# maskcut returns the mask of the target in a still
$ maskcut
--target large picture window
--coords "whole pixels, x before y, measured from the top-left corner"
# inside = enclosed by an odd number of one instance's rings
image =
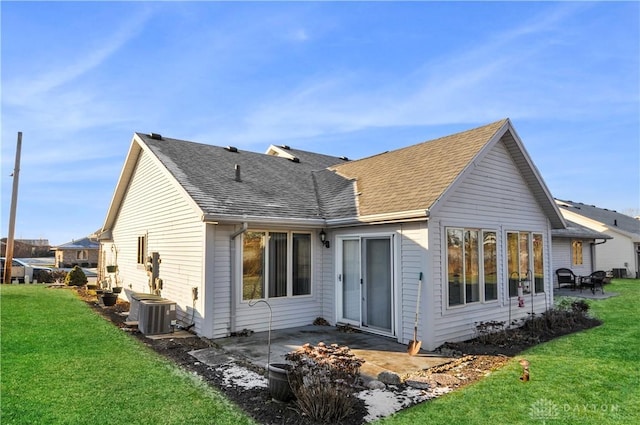
[[[496,231],[484,231],[477,229],[447,228],[447,256],[448,298],[449,306],[454,306],[483,301],[497,300],[497,264]]]
[[[256,299],[306,295],[311,295],[311,235],[307,233],[256,231],[246,231],[243,236],[242,263],[242,300]]]

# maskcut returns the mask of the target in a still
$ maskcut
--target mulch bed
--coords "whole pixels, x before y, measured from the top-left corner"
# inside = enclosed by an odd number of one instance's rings
[[[218,390],[260,424],[299,425],[314,424],[296,408],[295,402],[283,403],[272,400],[266,388],[247,389],[226,385],[223,381],[221,372],[198,361],[189,354],[190,351],[217,346],[212,341],[202,337],[162,339],[149,339],[134,329],[128,329],[131,336],[138,339],[144,344],[184,369],[197,375],[209,385]],[[522,332],[514,331],[514,337],[507,343],[497,345],[482,343],[476,339],[454,343],[446,343],[436,351],[453,357],[451,362],[419,373],[420,378],[431,385],[458,389],[477,381],[503,366],[513,357],[517,355],[525,349],[560,336],[599,325],[600,321],[589,319],[576,328],[560,331],[553,334],[540,334],[522,338]],[[124,312],[129,311],[129,304],[120,300],[114,307],[106,307],[99,305],[93,292],[79,287],[77,291],[82,299],[98,313],[118,327],[126,329]],[[363,402],[358,404],[355,413],[339,423],[346,425],[361,425],[367,412]],[[265,371],[248,363],[240,365],[263,375]]]

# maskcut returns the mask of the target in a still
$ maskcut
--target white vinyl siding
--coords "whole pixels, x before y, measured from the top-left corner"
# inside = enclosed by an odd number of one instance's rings
[[[605,243],[601,243],[595,246],[595,258],[593,266],[593,270],[602,270],[606,271],[616,268],[627,268],[627,277],[636,277],[636,272],[640,272],[640,266],[637,262],[637,256],[636,245],[640,240],[640,234],[617,231],[613,225],[605,225],[573,212],[562,209],[562,213],[567,219],[591,229],[605,234],[610,236],[614,239],[607,239]]]
[[[545,302],[550,303],[550,285],[552,281],[550,251],[550,230],[548,221],[501,141],[480,160],[476,160],[460,181],[432,214],[429,223],[429,242],[434,268],[431,277],[433,281],[433,303],[429,306],[435,309],[433,321],[429,326],[435,334],[426,342],[428,348],[432,349],[447,341],[461,340],[473,337],[476,323],[481,321],[500,320],[509,321],[509,305],[514,302],[509,299],[506,281],[506,239],[508,231],[524,231],[542,234],[544,246],[544,277],[546,294],[534,294],[533,300],[535,312],[545,311]],[[457,227],[491,229],[496,231],[498,264],[498,303],[475,303],[461,307],[449,308],[447,304],[448,297],[445,277],[447,272],[446,253],[446,227]],[[525,300],[525,309],[511,305],[511,319],[517,319],[531,312],[531,296]]]
[[[400,271],[400,280],[399,284],[400,302],[401,309],[398,313],[400,320],[398,332],[398,342],[407,343],[413,338],[419,278],[422,272],[421,304],[419,312],[418,329],[419,339],[423,338],[427,331],[428,321],[427,317],[430,313],[430,301],[429,292],[431,284],[430,271],[426,266],[427,238],[427,228],[426,223],[409,223],[400,225],[399,231],[400,237],[399,251]]]
[[[554,287],[557,287],[557,277],[554,272],[559,268],[567,268],[572,270],[575,275],[583,276],[588,275],[593,271],[592,266],[593,262],[591,252],[593,240],[582,240],[582,265],[576,265],[572,264],[573,250],[572,243],[574,239],[566,238],[553,238],[553,277]]]
[[[192,287],[198,287],[201,295],[196,304],[198,311],[203,299],[202,274],[204,238],[205,226],[191,202],[177,185],[147,152],[142,151],[120,210],[113,232],[113,241],[118,252],[118,264],[124,287],[137,292],[149,292],[148,277],[143,264],[138,264],[138,242],[141,235],[146,235],[147,255],[157,251],[160,256],[159,276],[164,282],[162,296],[178,304],[178,320],[186,324],[192,320]],[[202,316],[197,314],[193,317],[196,322],[195,331],[200,333]]]

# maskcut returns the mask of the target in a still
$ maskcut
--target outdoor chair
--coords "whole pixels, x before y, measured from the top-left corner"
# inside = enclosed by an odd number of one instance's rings
[[[602,293],[604,294],[604,283],[606,276],[606,271],[595,271],[588,276],[580,277],[580,291],[585,288],[590,288],[593,294],[595,295],[597,286],[599,286]]]
[[[564,285],[569,284],[573,290],[576,288],[576,280],[577,276],[573,272],[571,269],[565,268],[558,268],[556,272],[558,283],[558,288],[560,288]]]

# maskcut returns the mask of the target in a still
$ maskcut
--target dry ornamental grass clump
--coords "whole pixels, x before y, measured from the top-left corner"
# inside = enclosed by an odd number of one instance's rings
[[[360,382],[360,374],[359,370],[364,361],[356,357],[347,346],[340,346],[336,344],[327,345],[321,341],[316,347],[307,343],[298,349],[286,355],[286,359],[294,365],[289,373],[289,380],[298,406],[302,412],[314,420],[325,422],[334,422],[345,418],[352,414],[357,400],[353,393]]]

